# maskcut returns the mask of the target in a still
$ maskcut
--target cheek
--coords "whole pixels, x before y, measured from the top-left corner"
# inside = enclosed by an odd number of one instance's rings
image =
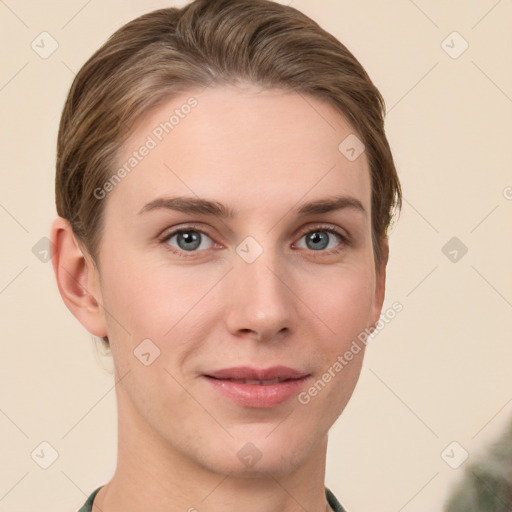
[[[188,297],[195,295],[186,285],[187,281],[183,279],[179,268],[171,272],[167,269],[156,267],[146,264],[142,259],[126,255],[120,259],[112,258],[109,266],[105,265],[103,284],[104,291],[103,295],[105,308],[117,321],[110,320],[109,325],[117,332],[120,323],[128,331],[140,336],[149,337],[153,335],[164,333],[170,329],[175,321],[185,314],[186,310],[190,309]]]
[[[344,271],[315,279],[317,285],[315,294],[310,294],[307,303],[311,305],[315,315],[309,313],[305,323],[320,322],[315,338],[316,349],[314,357],[318,359],[320,371],[317,379],[302,397],[303,402],[319,409],[318,414],[325,415],[325,421],[329,424],[335,421],[347,404],[354,390],[360,374],[366,346],[364,342],[367,338],[365,331],[370,322],[373,299],[372,281],[373,275],[369,267],[363,266],[357,269],[353,267]]]
[[[307,302],[318,315],[321,320],[329,327],[333,336],[342,344],[352,338],[369,325],[373,300],[374,275],[368,266],[362,266],[358,268],[354,267],[343,269],[339,272],[330,272],[321,277],[317,276],[309,282],[314,288],[315,292],[307,294]]]
[[[182,363],[208,339],[212,324],[218,317],[222,307],[219,294],[211,293],[212,284],[218,280],[217,274],[206,266],[202,270],[197,266],[172,266],[159,263],[149,262],[141,258],[131,258],[125,255],[123,259],[105,269],[105,276],[103,280],[103,296],[108,333],[116,366],[120,374],[124,374],[128,369],[143,370],[135,356],[138,352],[145,353],[149,350],[153,358],[153,352],[159,356],[149,368],[154,368],[164,364],[168,369],[172,367],[179,368]],[[150,381],[144,373],[144,386],[152,386]],[[160,377],[168,381],[169,375],[164,372]],[[157,377],[152,371],[153,378]],[[144,340],[151,340],[151,344]]]

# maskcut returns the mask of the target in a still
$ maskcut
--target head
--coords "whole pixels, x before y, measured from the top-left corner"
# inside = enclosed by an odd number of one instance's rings
[[[267,455],[265,468],[281,474],[307,459],[347,404],[359,376],[364,346],[333,380],[307,404],[292,400],[272,408],[241,407],[218,395],[204,378],[207,373],[230,366],[266,367],[285,364],[308,374],[311,385],[347,351],[360,332],[378,322],[384,298],[389,229],[394,211],[402,206],[400,186],[384,127],[384,101],[360,64],[345,46],[296,9],[263,0],[198,0],[181,9],[169,8],[149,13],[123,26],[90,58],[75,77],[62,114],[58,139],[56,185],[57,218],[51,234],[56,253],[53,262],[63,300],[87,330],[110,345],[118,378],[118,404],[121,416],[135,418],[140,431],[156,433],[168,446],[212,469],[234,470],[237,450],[250,440]],[[270,436],[269,432],[289,414],[291,418]],[[284,439],[290,448],[287,458],[279,451]]]

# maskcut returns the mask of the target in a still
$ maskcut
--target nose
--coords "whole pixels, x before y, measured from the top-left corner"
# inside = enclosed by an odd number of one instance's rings
[[[243,336],[260,341],[271,341],[275,339],[281,339],[287,333],[295,331],[297,318],[296,309],[296,301],[290,281],[290,272],[287,272],[283,262],[278,261],[278,257],[270,254],[270,250],[266,250],[253,262],[249,263],[237,257],[234,262],[234,267],[227,277],[228,281],[226,284],[229,297],[225,319],[226,327],[231,334],[237,337]]]

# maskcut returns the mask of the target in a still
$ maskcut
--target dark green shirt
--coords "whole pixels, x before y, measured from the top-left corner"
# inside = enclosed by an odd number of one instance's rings
[[[329,504],[335,512],[345,512],[345,510],[338,501],[332,492],[325,486],[326,496]],[[93,501],[96,495],[101,488],[99,487],[90,495],[86,502],[83,506],[78,512],[92,512],[92,507]]]

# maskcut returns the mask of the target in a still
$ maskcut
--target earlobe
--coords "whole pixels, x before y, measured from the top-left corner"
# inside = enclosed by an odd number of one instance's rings
[[[385,296],[386,276],[386,268],[389,256],[389,242],[387,238],[383,238],[381,241],[381,260],[380,267],[376,271],[376,281],[371,316],[371,321],[370,326],[375,327],[380,317]]]
[[[103,312],[102,301],[97,269],[90,259],[85,257],[76,240],[69,222],[61,217],[57,217],[52,224],[51,233],[52,263],[60,294],[67,307],[86,329],[92,334],[99,337],[107,336],[106,324]]]

